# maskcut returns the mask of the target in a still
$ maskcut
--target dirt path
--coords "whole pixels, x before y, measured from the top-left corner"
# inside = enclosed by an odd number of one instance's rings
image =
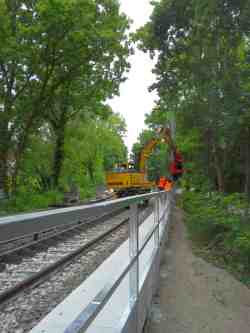
[[[236,280],[229,274],[223,270],[215,267],[192,253],[190,242],[188,241],[186,229],[182,221],[182,212],[176,209],[174,214],[175,224],[171,233],[170,242],[168,247],[165,251],[165,257],[162,266],[161,271],[159,296],[155,298],[152,310],[151,316],[145,329],[146,333],[237,333],[250,333],[250,290],[245,286]]]

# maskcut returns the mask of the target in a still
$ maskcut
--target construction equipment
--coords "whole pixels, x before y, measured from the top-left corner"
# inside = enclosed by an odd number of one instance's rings
[[[122,197],[135,194],[146,193],[157,187],[156,186],[155,182],[149,181],[147,178],[147,161],[156,145],[162,142],[164,142],[168,144],[171,150],[175,150],[176,149],[171,137],[170,129],[166,128],[160,130],[156,137],[151,139],[142,149],[140,153],[139,160],[139,170],[135,170],[133,163],[125,163],[118,165],[115,169],[110,172],[106,172],[106,182],[108,190],[115,192],[118,197]]]

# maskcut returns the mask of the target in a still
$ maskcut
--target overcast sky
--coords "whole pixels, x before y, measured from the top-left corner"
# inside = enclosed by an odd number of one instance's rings
[[[150,57],[137,49],[135,55],[130,58],[130,62],[132,67],[128,76],[129,76],[127,81],[121,85],[120,96],[115,98],[109,103],[115,112],[119,112],[125,117],[127,125],[127,136],[124,140],[130,151],[132,146],[137,140],[138,135],[144,127],[145,113],[149,113],[152,109],[157,96],[155,93],[149,93],[148,88],[154,81],[154,77],[151,72],[153,67],[153,61],[148,58]],[[152,6],[149,4],[150,0],[120,0],[121,6],[121,10],[129,16],[134,22],[132,26],[133,31],[147,22],[152,10]]]

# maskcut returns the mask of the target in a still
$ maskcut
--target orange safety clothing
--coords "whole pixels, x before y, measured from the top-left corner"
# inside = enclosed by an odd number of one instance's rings
[[[159,184],[158,182],[158,187],[160,190],[164,190],[165,186],[165,177],[160,177]]]
[[[165,184],[164,190],[167,191],[171,191],[173,186],[173,184],[171,180],[166,179]]]
[[[164,178],[166,177],[161,177],[158,184],[158,187],[160,190],[171,191],[172,189],[173,184],[171,180],[169,179]]]

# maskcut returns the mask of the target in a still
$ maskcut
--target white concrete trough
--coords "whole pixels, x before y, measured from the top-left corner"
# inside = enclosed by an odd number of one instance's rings
[[[155,200],[155,210],[137,229],[138,223],[137,203],[131,208],[130,231],[130,238],[126,241],[108,258],[99,266],[95,272],[91,275],[60,304],[39,323],[30,333],[74,333],[78,332],[97,333],[114,333],[123,332],[138,333],[142,332],[146,317],[150,309],[150,305],[158,284],[161,246],[167,238],[167,232],[170,220],[170,214],[172,193],[161,193],[151,200]]]

